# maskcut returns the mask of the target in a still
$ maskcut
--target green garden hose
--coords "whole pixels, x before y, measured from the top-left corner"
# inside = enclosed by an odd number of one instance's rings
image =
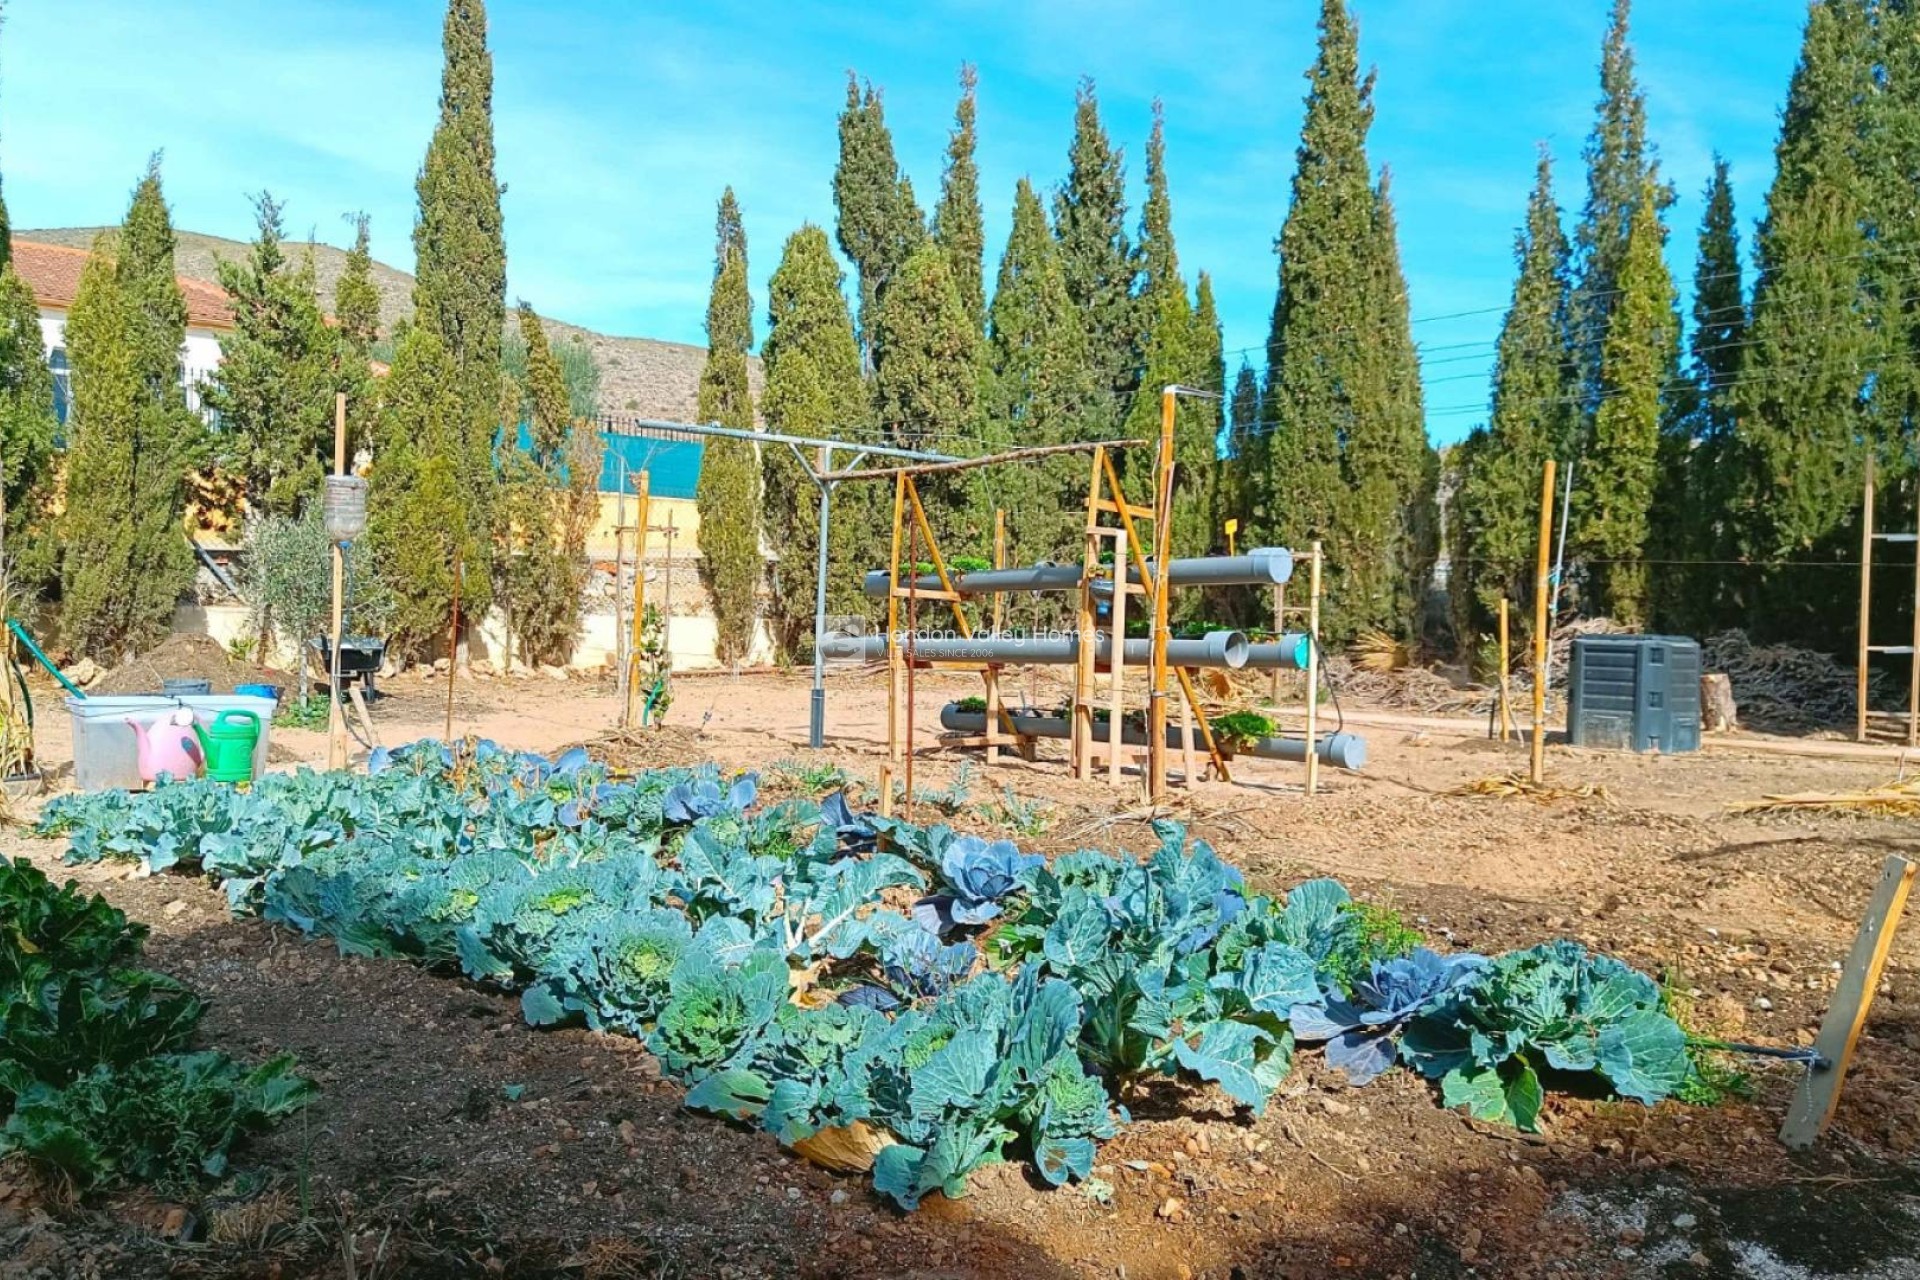
[[[45,655],[17,619],[8,619],[7,626],[14,636],[23,643],[31,655],[41,663],[70,694],[83,700],[88,696],[61,672]]]

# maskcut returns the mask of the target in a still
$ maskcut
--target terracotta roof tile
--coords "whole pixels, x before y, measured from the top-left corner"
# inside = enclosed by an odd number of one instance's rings
[[[14,269],[33,291],[36,301],[44,307],[65,309],[71,306],[77,293],[80,278],[90,254],[87,250],[15,238],[11,241]],[[189,326],[227,330],[234,328],[234,314],[228,297],[218,284],[188,277],[176,278],[185,299]]]

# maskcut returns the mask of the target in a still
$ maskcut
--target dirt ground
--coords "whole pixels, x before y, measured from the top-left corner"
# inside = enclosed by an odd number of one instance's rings
[[[305,1116],[241,1151],[238,1164],[272,1189],[241,1206],[232,1187],[183,1210],[133,1196],[70,1209],[45,1205],[0,1169],[0,1276],[405,1277],[897,1276],[935,1278],[1577,1277],[1823,1280],[1920,1276],[1920,927],[1901,933],[1831,1132],[1812,1153],[1790,1154],[1774,1138],[1799,1075],[1746,1062],[1754,1096],[1709,1109],[1555,1098],[1537,1138],[1468,1123],[1406,1072],[1354,1091],[1309,1052],[1259,1120],[1205,1088],[1156,1087],[1097,1159],[1110,1203],[1000,1167],[975,1175],[966,1198],[899,1214],[857,1180],[810,1167],[765,1136],[688,1112],[635,1042],[581,1031],[530,1031],[512,997],[395,962],[361,961],[227,912],[220,894],[191,878],[137,879],[108,866],[77,877],[155,928],[148,957],[210,998],[204,1041],[246,1058],[292,1049],[323,1090]],[[1299,767],[1243,760],[1235,784],[1205,783],[1163,809],[1215,844],[1262,891],[1334,874],[1363,896],[1391,902],[1440,945],[1498,950],[1567,935],[1665,976],[1703,1032],[1782,1045],[1810,1043],[1882,860],[1920,847],[1912,820],[1734,816],[1728,805],[1774,792],[1865,787],[1896,775],[1899,755],[1734,739],[1692,756],[1653,758],[1548,749],[1550,776],[1603,794],[1556,802],[1449,795],[1458,784],[1525,767],[1524,747],[1489,743],[1474,725],[1373,717],[1348,707],[1372,754],[1364,774],[1323,773],[1323,794],[1304,797]],[[666,731],[621,746],[631,762],[715,759],[732,768],[825,760],[871,782],[885,758],[885,683],[835,674],[825,752],[807,752],[803,676],[683,677]],[[1117,790],[1068,778],[1063,743],[1049,743],[1037,762],[968,767],[971,802],[953,821],[985,829],[1044,805],[1037,849],[1147,848],[1154,842],[1137,782]],[[605,686],[539,679],[461,683],[453,703],[453,730],[543,751],[595,736],[618,714]],[[444,730],[446,685],[399,678],[374,711],[382,740],[395,744]],[[962,758],[932,746],[939,705],[974,686],[925,678],[916,689],[916,787],[951,787]],[[322,733],[275,730],[276,759],[324,760]],[[8,832],[0,847],[54,869],[61,846]],[[42,756],[57,765],[69,747],[63,716],[42,714]]]

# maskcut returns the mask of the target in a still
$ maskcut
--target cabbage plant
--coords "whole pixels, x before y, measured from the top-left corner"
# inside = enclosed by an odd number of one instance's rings
[[[918,900],[913,906],[913,915],[929,933],[942,934],[961,926],[984,924],[1001,914],[1000,902],[1019,888],[1021,873],[1046,865],[1042,855],[1021,854],[1011,841],[988,842],[976,836],[964,835],[955,837],[946,847],[940,865],[943,890]]]
[[[1371,1082],[1395,1063],[1402,1033],[1413,1020],[1470,981],[1487,963],[1483,957],[1468,953],[1443,956],[1421,946],[1405,957],[1373,962],[1368,976],[1355,984],[1349,996],[1322,989],[1320,1000],[1291,1006],[1288,1017],[1295,1038],[1303,1042],[1325,1042],[1327,1063],[1343,1071],[1352,1085],[1361,1086]]]

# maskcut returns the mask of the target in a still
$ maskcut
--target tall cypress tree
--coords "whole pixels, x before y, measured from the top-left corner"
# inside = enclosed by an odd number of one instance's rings
[[[1858,543],[1854,526],[1860,502],[1865,441],[1874,438],[1868,396],[1881,355],[1867,273],[1869,184],[1859,150],[1863,108],[1877,93],[1872,30],[1864,0],[1832,0],[1812,7],[1782,120],[1775,179],[1758,236],[1758,272],[1742,373],[1732,396],[1747,493],[1734,506],[1744,555],[1758,562],[1850,558]],[[1775,565],[1765,573],[1753,625],[1764,634],[1839,640],[1836,620],[1848,616],[1854,585],[1842,572]]]
[[[417,181],[415,324],[434,332],[452,363],[460,429],[454,444],[459,497],[468,507],[465,524],[480,535],[481,563],[467,566],[467,603],[476,618],[484,609],[489,574],[485,563],[494,475],[492,460],[501,400],[500,362],[505,304],[505,253],[500,185],[496,179],[492,105],[493,79],[484,0],[449,0],[443,27],[443,68],[438,121]]]
[[[57,428],[53,410],[54,392],[33,292],[12,268],[9,225],[4,200],[0,198],[0,476],[6,507],[1,573],[10,585],[35,593],[48,582],[57,564],[57,541],[52,535],[54,486],[53,443]]]
[[[1671,192],[1655,181],[1655,164],[1646,136],[1645,96],[1638,83],[1629,35],[1631,0],[1614,0],[1608,29],[1604,38],[1600,71],[1601,90],[1594,126],[1583,151],[1587,169],[1587,197],[1574,237],[1575,283],[1573,298],[1574,351],[1587,429],[1598,405],[1604,344],[1623,291],[1618,281],[1637,204],[1645,190],[1652,190],[1658,213],[1671,202]]]
[[[925,236],[924,221],[909,183],[897,162],[881,96],[870,83],[862,86],[850,71],[845,106],[839,119],[839,155],[833,180],[837,242],[854,265],[858,279],[857,319],[863,355],[870,370],[878,366],[882,354],[876,341],[877,309],[890,282]]]
[[[1412,340],[1379,332],[1379,326],[1406,328],[1405,307],[1389,205],[1373,185],[1365,145],[1372,117],[1371,78],[1359,75],[1356,29],[1342,0],[1323,0],[1318,57],[1313,67],[1290,207],[1278,241],[1279,285],[1268,346],[1269,372],[1255,501],[1255,536],[1298,547],[1315,538],[1327,540],[1332,624],[1337,631],[1401,627],[1406,621],[1405,534],[1418,481],[1410,470],[1408,368]]]
[[[927,241],[909,257],[884,298],[877,319],[876,334],[886,354],[874,382],[875,404],[881,422],[906,444],[945,453],[963,453],[977,420],[981,352],[940,248]],[[974,549],[991,536],[990,513],[979,510],[982,500],[966,472],[932,477],[920,487],[938,536],[953,554],[963,543]]]
[[[1069,297],[1081,311],[1095,384],[1109,405],[1099,411],[1105,424],[1117,422],[1139,382],[1136,370],[1141,338],[1134,284],[1136,266],[1127,239],[1124,161],[1112,144],[1101,121],[1094,82],[1083,78],[1076,95],[1075,128],[1069,155],[1069,174],[1054,199],[1054,231],[1059,244],[1061,269]]]
[[[355,228],[354,241],[345,258],[343,269],[335,284],[333,304],[336,328],[337,389],[348,397],[348,423],[350,447],[371,444],[378,416],[378,391],[370,363],[380,327],[380,297],[372,275],[369,216],[363,213],[350,216]]]
[[[1383,171],[1374,191],[1374,214],[1367,276],[1370,317],[1366,331],[1372,336],[1379,381],[1377,402],[1355,420],[1354,429],[1343,444],[1343,539],[1352,568],[1349,601],[1366,600],[1366,623],[1394,631],[1418,628],[1438,551],[1437,460],[1426,440],[1419,362],[1410,327],[1410,305],[1397,242],[1397,225],[1390,193],[1390,175]],[[1371,584],[1362,576],[1371,569]]]
[[[235,332],[223,342],[221,368],[205,400],[220,417],[222,464],[243,480],[251,509],[261,514],[292,515],[303,501],[317,492],[333,456],[333,393],[336,381],[336,337],[327,329],[316,301],[311,257],[297,267],[285,256],[281,205],[265,192],[256,199],[257,235],[245,259],[218,264],[219,281],[234,304]]]
[[[1745,352],[1746,311],[1733,195],[1726,161],[1716,155],[1697,243],[1689,369],[1676,382],[1669,419],[1664,431],[1655,506],[1658,516],[1650,542],[1657,563],[1652,569],[1658,626],[1686,633],[1703,634],[1740,621],[1752,583],[1728,573],[1739,549],[1734,537],[1733,508],[1741,492],[1742,460],[1735,447],[1735,391]]]
[[[1263,439],[1260,379],[1250,360],[1244,357],[1234,378],[1226,409],[1227,428],[1213,503],[1217,527],[1229,518],[1237,521],[1240,532],[1235,541],[1235,546],[1254,545],[1244,540],[1254,537],[1255,528],[1251,515],[1251,486],[1258,468],[1257,454]]]
[[[761,354],[766,372],[762,411],[770,430],[819,437],[856,435],[868,420],[867,396],[861,375],[859,350],[842,287],[842,274],[825,231],[809,223],[789,237],[769,286],[769,332]],[[772,445],[762,452],[765,532],[773,555],[771,617],[774,640],[784,654],[797,657],[811,640],[818,546],[818,491],[789,449]],[[868,610],[855,570],[871,558],[877,545],[871,519],[873,485],[841,484],[833,494],[829,536],[828,610],[837,614],[860,614]],[[833,457],[836,466],[851,461],[845,450]]]
[[[1451,511],[1452,551],[1449,580],[1456,629],[1463,641],[1490,631],[1501,597],[1518,605],[1530,598],[1533,577],[1540,479],[1545,460],[1558,456],[1571,444],[1577,415],[1569,322],[1569,248],[1552,188],[1551,160],[1542,148],[1524,223],[1515,240],[1517,275],[1497,345],[1493,378],[1491,419],[1483,440],[1461,451],[1455,463],[1460,475]]]
[[[1649,613],[1649,584],[1646,560],[1660,436],[1668,389],[1678,362],[1678,331],[1674,289],[1663,256],[1665,234],[1658,214],[1659,194],[1649,177],[1636,204],[1626,249],[1615,277],[1617,294],[1602,355],[1600,389],[1585,477],[1576,494],[1580,549],[1591,556],[1590,575],[1593,608],[1631,626],[1645,623]]]
[[[166,635],[177,599],[192,585],[194,560],[182,526],[189,474],[205,459],[205,428],[186,405],[178,365],[187,312],[174,271],[174,236],[155,157],[137,188],[118,236],[100,240],[83,274],[66,331],[75,394],[68,429],[68,482],[62,528],[63,636],[71,649],[109,663]]]
[[[380,297],[372,275],[372,260],[370,250],[370,217],[361,212],[352,216],[355,233],[353,244],[345,256],[343,269],[335,284],[334,314],[342,339],[364,355],[379,338],[380,313]]]
[[[425,325],[404,325],[383,387],[370,474],[368,540],[380,580],[380,594],[390,607],[388,649],[402,659],[424,658],[447,643],[452,622],[456,577],[460,583],[461,617],[468,617],[468,602],[489,587],[481,532],[471,522],[474,510],[461,488],[459,461],[465,426],[460,402],[446,392],[456,379],[456,366],[439,334]]]
[[[745,660],[752,646],[763,565],[759,543],[759,462],[750,442],[712,437],[705,442],[696,496],[702,574],[714,603],[719,659],[730,664]],[[753,429],[753,409],[748,383],[748,356],[753,344],[746,239],[734,193],[730,187],[723,193],[717,217],[715,270],[707,318],[709,349],[700,384],[698,412],[702,421],[742,430]]]
[[[1043,206],[1031,183],[1023,177],[1016,186],[1009,238],[1000,262],[990,315],[986,418],[994,445],[1065,443],[1098,438],[1097,405],[1103,403],[1087,363],[1087,339],[1082,317],[1069,296],[1056,243]],[[995,476],[996,498],[1007,514],[1013,556],[1023,563],[1078,558],[1082,552],[1087,461],[1085,455],[1069,454],[1040,458]]]
[[[1224,361],[1222,327],[1210,273],[1201,270],[1196,287],[1192,342],[1193,365],[1184,382],[1216,398],[1187,402],[1195,408],[1199,427],[1190,442],[1190,468],[1195,474],[1193,501],[1203,511],[1208,535],[1198,543],[1204,548],[1225,544],[1221,526],[1228,513],[1219,510],[1220,436],[1224,425],[1228,392]]]
[[[977,71],[971,64],[963,64],[960,74],[961,95],[955,113],[955,126],[949,141],[947,166],[943,175],[941,198],[934,212],[932,234],[948,256],[950,270],[963,305],[976,331],[985,333],[985,306],[983,277],[984,233],[978,169],[975,157]]]

